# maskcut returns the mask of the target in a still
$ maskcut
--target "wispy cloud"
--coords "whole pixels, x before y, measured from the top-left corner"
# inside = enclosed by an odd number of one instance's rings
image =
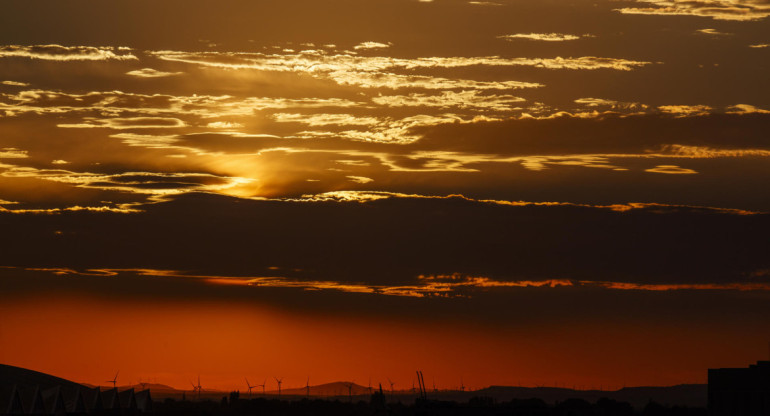
[[[380,124],[384,121],[380,118],[372,117],[359,117],[349,114],[326,114],[322,113],[310,114],[286,113],[276,113],[271,116],[278,122],[289,122],[305,124],[311,126],[327,126],[331,125],[344,126],[348,126],[352,125],[359,126],[372,126]]]
[[[58,124],[58,127],[67,128],[99,128],[122,129],[172,128],[179,128],[187,126],[183,121],[177,118],[159,117],[149,117],[111,118],[97,119],[99,118],[85,117],[82,123],[64,123]]]
[[[770,110],[766,110],[752,105],[746,104],[738,104],[731,106],[726,109],[726,113],[731,114],[770,114]]]
[[[369,49],[378,49],[387,48],[393,45],[391,44],[393,43],[384,43],[369,41],[358,44],[358,45],[354,46],[353,50],[354,49],[358,50]]]
[[[487,109],[501,111],[511,110],[515,106],[527,100],[520,97],[509,95],[484,95],[472,90],[459,92],[443,91],[441,94],[433,95],[414,93],[408,95],[386,96],[379,96],[371,99],[377,104],[392,107],[425,107],[448,108],[455,107],[465,109]]]
[[[28,158],[28,152],[26,151],[15,148],[0,148],[0,159],[11,159],[24,158]]]
[[[582,37],[586,37],[586,35],[579,36],[579,35],[564,34],[558,33],[531,33],[525,34],[516,34],[504,35],[498,36],[498,38],[510,41],[522,39],[527,40],[541,41],[554,42],[577,40]]]
[[[31,46],[13,45],[0,46],[0,57],[18,57],[34,59],[57,61],[92,61],[115,60],[138,60],[136,56],[130,53],[124,53],[123,49],[112,47],[70,46],[65,46],[52,44],[50,45],[35,45]]]
[[[152,51],[148,53],[162,60],[195,64],[205,66],[235,69],[252,69],[281,72],[301,72],[324,77],[336,72],[381,72],[395,69],[408,70],[423,68],[458,68],[474,66],[506,67],[521,66],[528,66],[549,69],[593,70],[600,69],[610,69],[628,71],[650,64],[650,62],[613,58],[586,56],[574,58],[504,58],[496,56],[468,57],[423,57],[410,59],[380,56],[366,57],[346,54],[330,55],[304,54],[283,54],[194,52],[166,51]]]
[[[619,291],[770,291],[770,283],[743,283],[648,284],[618,281],[606,281],[563,279],[525,280],[504,280],[483,276],[476,276],[459,273],[415,276],[413,284],[389,285],[345,282],[330,280],[316,280],[275,276],[235,276],[196,274],[175,270],[149,269],[90,269],[80,270],[64,267],[52,268],[27,268],[23,270],[47,272],[57,276],[72,277],[101,277],[118,278],[122,276],[139,276],[147,278],[175,278],[195,281],[205,284],[249,287],[255,290],[262,288],[288,288],[308,290],[323,290],[362,294],[420,298],[434,298],[473,297],[485,292],[494,291],[538,288],[542,290],[553,289],[576,289],[586,288]]]
[[[621,13],[630,14],[665,15],[680,15],[708,17],[718,20],[730,20],[743,21],[760,20],[770,16],[770,4],[763,0],[635,0],[641,5],[634,7],[625,7],[618,9]]]
[[[645,172],[668,174],[696,174],[697,172],[691,169],[683,168],[676,165],[659,165],[654,168],[646,169]]]
[[[479,6],[502,6],[503,4],[495,2],[487,1],[469,1],[468,4]]]
[[[354,72],[341,71],[330,73],[329,77],[341,85],[353,85],[365,88],[388,88],[392,89],[415,88],[438,90],[463,89],[473,89],[477,90],[537,88],[544,86],[539,83],[516,81],[480,81],[461,79],[450,79],[442,77],[419,75],[403,75],[391,73]]]
[[[684,117],[701,116],[709,114],[713,109],[712,107],[705,105],[665,105],[657,107],[661,112],[677,116],[678,117]]]
[[[22,87],[26,87],[30,85],[29,83],[15,81],[11,81],[8,80],[0,82],[0,84],[4,85]]]
[[[374,180],[370,178],[361,176],[348,175],[347,178],[348,178],[353,182],[360,184],[365,184],[373,182]]]
[[[706,35],[717,37],[721,37],[734,35],[732,33],[722,32],[718,31],[717,29],[709,28],[706,28],[702,29],[696,30],[696,33]]]
[[[157,70],[150,68],[144,68],[142,69],[129,71],[125,74],[141,78],[160,78],[174,76],[183,74],[183,72],[166,72]]]

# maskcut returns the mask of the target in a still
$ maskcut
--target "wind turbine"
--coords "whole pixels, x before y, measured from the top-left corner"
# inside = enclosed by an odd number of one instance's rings
[[[278,396],[280,399],[281,393],[281,386],[283,378],[274,377],[275,381],[276,380],[278,387]]]
[[[265,389],[266,383],[266,379],[264,380],[262,385],[255,385],[255,387],[262,387],[263,393],[263,397],[265,394]]]
[[[309,375],[306,382],[306,395],[308,399],[310,396]]]
[[[113,379],[111,380],[105,381],[113,384],[113,388],[116,388],[116,382],[119,372],[120,371],[118,371]]]
[[[461,385],[460,387],[461,391],[465,392],[463,391],[465,391],[465,387],[463,382],[463,378],[461,376]]]
[[[191,383],[191,384],[193,388],[193,392],[194,394],[197,390],[198,399],[200,399],[201,395],[202,388],[200,382],[200,376],[198,376],[198,381],[197,385],[192,382]]]
[[[394,388],[395,383],[393,382],[388,378],[387,379],[390,384],[391,397],[391,401],[393,400]]]
[[[248,389],[249,399],[251,399],[252,388],[257,387],[257,385],[251,386],[247,378],[245,378],[245,380],[247,384]]]

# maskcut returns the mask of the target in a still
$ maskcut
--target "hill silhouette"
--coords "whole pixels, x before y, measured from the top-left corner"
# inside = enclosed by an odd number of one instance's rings
[[[44,388],[48,388],[60,385],[64,388],[73,390],[85,386],[81,384],[48,374],[27,369],[4,364],[0,364],[0,385],[27,385],[34,386],[38,385]]]
[[[673,406],[705,407],[707,402],[707,386],[703,384],[684,384],[675,386],[659,387],[627,387],[616,391],[594,390],[575,390],[566,388],[493,386],[473,391],[446,390],[430,391],[426,395],[432,400],[466,402],[475,397],[488,397],[498,401],[509,401],[517,399],[539,399],[547,403],[552,404],[570,399],[581,399],[592,403],[604,398],[630,403],[634,408],[641,409],[650,401]],[[33,389],[38,386],[45,388],[60,386],[66,394],[71,394],[79,388],[90,388],[97,387],[87,384],[81,384],[48,374],[13,366],[0,364],[0,391],[10,391],[14,385]],[[369,399],[370,388],[351,382],[333,382],[317,385],[311,385],[309,393],[312,398],[345,398],[351,395],[355,401]],[[155,383],[118,386],[118,390],[125,390],[131,388],[138,390],[145,388],[150,390],[154,398],[159,399],[169,398],[178,399],[184,396],[191,400],[196,400],[198,395],[189,390],[176,389],[167,385]],[[308,393],[307,387],[282,388],[281,397],[287,400],[298,400],[306,397]],[[392,394],[393,400],[408,403],[414,402],[416,395],[412,390],[395,390]],[[230,392],[225,390],[205,389],[200,394],[200,400],[219,400]],[[278,390],[269,390],[263,395],[261,390],[254,390],[251,395],[255,398],[263,397],[277,398]],[[391,393],[386,390],[385,394],[390,401]],[[241,397],[246,398],[246,392],[242,390]]]
[[[353,395],[351,396],[370,395],[370,389],[352,382],[333,382],[317,385],[311,385],[309,388],[309,392],[310,396],[321,397],[335,397]],[[289,396],[304,396],[308,395],[308,387],[302,387],[300,388],[292,388],[282,389],[282,394]],[[266,392],[269,394],[277,394],[277,390]]]

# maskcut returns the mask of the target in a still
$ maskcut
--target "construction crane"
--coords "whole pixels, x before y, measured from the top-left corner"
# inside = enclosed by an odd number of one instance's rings
[[[417,377],[420,390],[420,398],[424,400],[428,399],[427,398],[426,390],[423,373],[419,370],[415,373],[417,373]]]

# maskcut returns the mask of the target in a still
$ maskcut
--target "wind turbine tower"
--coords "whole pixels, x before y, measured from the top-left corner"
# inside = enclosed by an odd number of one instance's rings
[[[281,393],[281,387],[283,378],[274,377],[275,381],[276,380],[278,388],[278,396],[280,399]]]
[[[119,371],[118,371],[112,380],[105,381],[108,383],[112,383],[113,384],[113,388],[116,388],[116,382],[118,377]]]
[[[197,391],[197,396],[200,400],[202,388],[200,382],[200,376],[198,376],[198,380],[197,385],[195,383],[191,382],[192,388],[193,386],[193,393],[194,395]]]
[[[247,378],[245,378],[245,380],[247,384],[248,389],[249,399],[251,399],[252,389],[255,387],[257,387],[257,385],[251,386]]]

